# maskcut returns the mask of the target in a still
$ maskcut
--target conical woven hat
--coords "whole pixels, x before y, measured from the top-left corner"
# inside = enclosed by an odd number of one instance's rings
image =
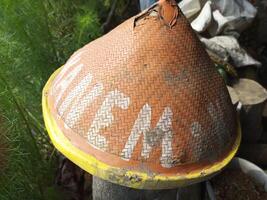
[[[128,20],[107,34],[78,50],[59,71],[52,76],[44,90],[43,105],[46,124],[52,140],[58,149],[74,162],[92,174],[116,183],[136,188],[155,189],[170,188],[195,182],[211,175],[219,170],[227,164],[235,154],[239,141],[236,115],[225,85],[186,19],[176,5],[170,5],[167,0],[167,5],[156,4],[151,8],[143,13]],[[168,9],[173,9],[171,16]]]

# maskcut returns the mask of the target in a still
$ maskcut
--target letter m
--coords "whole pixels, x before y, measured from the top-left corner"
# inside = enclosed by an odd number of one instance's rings
[[[121,154],[122,159],[126,160],[130,160],[137,143],[142,134],[144,135],[143,143],[142,147],[141,156],[146,159],[148,159],[153,148],[154,148],[161,144],[162,154],[160,160],[162,166],[166,168],[172,167],[172,118],[173,114],[170,108],[166,107],[164,111],[155,128],[151,130],[151,120],[152,110],[150,105],[146,104],[142,108],[134,125],[131,131],[131,133],[125,146]]]

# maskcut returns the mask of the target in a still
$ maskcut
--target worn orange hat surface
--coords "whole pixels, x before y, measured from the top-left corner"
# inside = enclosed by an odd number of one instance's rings
[[[135,188],[150,189],[172,188],[200,181],[212,175],[224,167],[233,157],[238,147],[240,140],[236,115],[224,82],[217,72],[200,42],[176,4],[172,4],[168,1],[161,1],[144,12],[128,20],[107,34],[83,47],[73,54],[66,64],[51,77],[44,90],[43,97],[43,108],[46,125],[53,143],[61,152],[78,165],[90,173],[115,183]]]

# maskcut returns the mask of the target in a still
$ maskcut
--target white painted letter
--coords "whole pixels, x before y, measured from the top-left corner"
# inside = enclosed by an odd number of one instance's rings
[[[122,93],[116,90],[111,92],[107,95],[107,96],[101,107],[96,114],[96,115],[88,132],[88,142],[93,146],[99,149],[104,151],[106,150],[108,145],[105,137],[100,135],[99,134],[101,130],[111,125],[114,120],[114,117],[112,113],[112,108],[116,106],[122,109],[127,109],[129,105],[130,101],[129,97],[127,97]]]
[[[87,87],[88,87],[92,80],[92,76],[91,74],[87,74],[83,79],[68,95],[64,100],[58,110],[60,115],[62,116],[66,110],[70,105],[73,101],[74,104],[78,102],[77,101],[81,100],[82,95],[84,95],[86,91]]]
[[[102,93],[103,89],[103,84],[98,82],[88,94],[86,94],[81,98],[83,99],[79,99],[73,104],[72,105],[69,113],[67,114],[65,122],[66,124],[69,128],[73,128],[74,126],[80,118],[82,114],[84,114],[85,109],[94,101],[96,97],[97,97]]]
[[[83,52],[79,52],[75,54],[67,61],[67,62],[62,68],[62,69],[59,73],[56,79],[55,80],[54,85],[57,85],[61,80],[68,70],[80,61],[81,57],[81,56]]]
[[[155,128],[155,129],[151,130],[151,115],[152,113],[151,108],[147,103],[142,109],[139,114],[137,119],[132,129],[131,133],[125,146],[121,154],[122,158],[126,160],[130,160],[135,147],[142,133],[143,133],[144,137],[142,151],[141,156],[147,159],[148,158],[153,147],[157,146],[161,140],[162,150],[162,155],[160,159],[162,166],[168,168],[172,167],[172,118],[173,114],[170,108],[166,107],[164,111]]]
[[[71,71],[66,77],[57,84],[53,90],[53,95],[57,96],[56,97],[55,104],[56,109],[58,105],[58,104],[62,97],[64,93],[68,87],[76,77],[81,70],[83,66],[83,64],[80,64]]]

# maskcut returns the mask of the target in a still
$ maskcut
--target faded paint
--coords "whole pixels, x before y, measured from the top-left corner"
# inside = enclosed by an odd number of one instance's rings
[[[62,66],[62,69],[55,80],[54,85],[56,85],[61,81],[63,77],[69,69],[79,62],[81,58],[81,55],[84,53],[81,51],[77,53],[72,56],[64,66],[63,68]]]
[[[69,86],[79,73],[84,65],[83,64],[79,64],[78,66],[73,69],[71,73],[68,73],[66,77],[57,84],[54,89],[53,92],[54,93],[56,97],[55,102],[55,108],[57,108],[60,101],[64,93]]]
[[[90,144],[99,149],[104,151],[106,150],[108,145],[107,141],[105,137],[99,134],[101,130],[110,126],[114,120],[114,117],[112,113],[112,108],[116,106],[122,109],[127,109],[130,103],[130,98],[125,96],[124,94],[117,90],[116,90],[109,93],[103,103],[101,107],[96,114],[96,115],[88,132],[88,136],[87,137]]]
[[[218,137],[218,144],[220,149],[222,149],[225,144],[224,143],[225,141],[222,134],[220,133],[225,133],[224,136],[229,136],[229,130],[227,129],[227,125],[224,119],[224,118],[221,117],[221,114],[224,112],[220,105],[220,101],[218,100],[217,99],[215,106],[213,103],[209,103],[208,106],[208,112],[212,119],[212,123],[214,127],[214,134],[215,132],[217,139]]]
[[[162,141],[162,155],[160,159],[162,166],[167,168],[171,167],[172,163],[172,119],[173,113],[169,107],[165,108],[165,109],[154,130],[151,129],[151,119],[152,111],[150,105],[145,104],[141,110],[135,123],[131,131],[131,133],[125,146],[121,154],[122,159],[126,160],[130,160],[133,152],[142,133],[144,134],[143,146],[141,154],[142,158],[148,159],[152,148],[156,146]]]
[[[198,122],[193,122],[191,125],[191,132],[194,137],[199,137],[201,135],[202,131],[202,127],[200,123]]]
[[[71,128],[75,127],[74,126],[79,120],[81,116],[80,116],[85,110],[96,98],[102,94],[103,88],[103,84],[101,83],[97,83],[90,92],[82,97],[82,99],[78,99],[74,104],[73,103],[70,110],[66,117],[65,121],[67,126]]]
[[[138,117],[131,131],[130,135],[126,144],[123,150],[122,149],[121,157],[126,160],[129,160],[137,143],[137,142],[140,137],[142,133],[146,133],[150,130],[151,116],[151,107],[147,104],[145,104],[138,115]]]
[[[169,107],[165,108],[163,115],[162,116],[162,117],[157,125],[157,127],[159,127],[163,130],[164,134],[162,142],[162,155],[160,159],[161,163],[162,166],[166,168],[170,168],[173,166],[173,162],[172,155],[173,157],[172,144],[173,137],[172,128],[172,120],[173,114],[170,108]]]
[[[83,79],[68,95],[63,102],[59,108],[58,113],[62,116],[66,110],[70,105],[72,103],[76,104],[86,92],[86,90],[89,85],[92,81],[93,76],[91,74],[87,74]]]
[[[196,160],[201,161],[204,157],[205,159],[205,153],[210,150],[208,150],[208,143],[209,141],[203,137],[203,129],[202,125],[198,122],[193,122],[191,125],[191,133],[194,139],[193,138],[191,143],[194,145],[196,145],[194,151],[192,156],[191,154],[191,158]],[[214,154],[214,152],[213,152],[209,154],[210,158],[212,158]],[[197,142],[197,143],[194,142],[198,141]]]

